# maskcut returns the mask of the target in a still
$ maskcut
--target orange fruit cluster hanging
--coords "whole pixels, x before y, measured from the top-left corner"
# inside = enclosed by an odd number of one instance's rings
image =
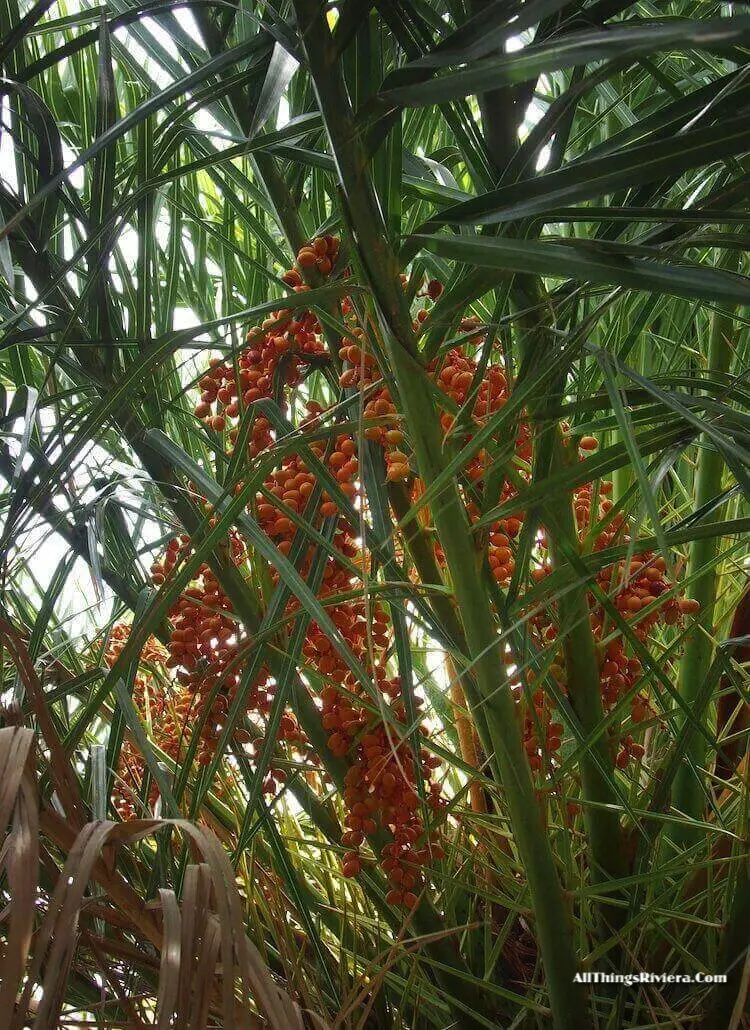
[[[368,607],[360,598],[332,605],[327,599],[358,590],[359,579],[335,554],[352,563],[363,556],[346,521],[342,518],[338,490],[348,504],[359,501],[359,444],[351,434],[313,434],[321,424],[322,406],[308,400],[300,428],[306,430],[308,454],[285,454],[248,505],[263,530],[283,554],[290,554],[297,531],[297,515],[312,523],[338,517],[333,536],[334,555],[326,561],[319,596],[350,652],[369,673],[370,690],[353,676],[344,657],[315,622],[311,622],[301,651],[307,668],[326,684],[319,694],[321,718],[332,754],[348,759],[349,767],[343,798],[346,808],[342,868],[348,877],[362,870],[361,847],[367,837],[383,830],[389,837],[380,858],[393,885],[389,901],[411,905],[422,878],[420,867],[440,852],[436,836],[425,825],[420,809],[435,810],[443,804],[433,773],[440,763],[413,740],[428,732],[419,724],[413,733],[406,732],[408,717],[399,677],[389,676],[386,668],[391,636],[389,614],[376,602]],[[300,385],[308,369],[328,355],[319,322],[310,312],[294,313],[282,308],[259,327],[251,329],[236,363],[212,361],[208,375],[200,381],[202,394],[194,413],[212,430],[226,432],[228,453],[238,443],[238,422],[245,407],[260,399],[286,399],[286,391]],[[205,658],[213,676],[219,676],[241,641],[216,637],[226,628],[214,609],[228,606],[227,598],[213,593],[217,587],[206,566],[172,611],[171,661],[184,685],[205,695],[198,655]],[[388,479],[410,476],[397,410],[387,386],[370,391],[366,416],[373,415],[379,424],[367,430],[366,436],[384,446]],[[369,387],[378,377],[375,361],[357,345],[363,335],[347,302],[342,303],[342,314],[351,326],[351,336],[339,346],[340,382],[343,387]],[[335,261],[339,243],[326,237],[299,251],[296,266],[281,277],[298,293],[307,288],[301,277],[312,271],[325,276]],[[247,457],[251,460],[274,446],[274,434],[266,417],[252,413]],[[173,542],[164,560],[153,567],[154,583],[162,583],[172,569],[177,548]],[[263,717],[270,707],[271,690],[266,686],[260,705],[254,695],[248,698],[248,712]],[[313,552],[301,559],[300,572],[306,576]],[[330,484],[321,483],[319,461],[330,475]],[[285,614],[294,614],[299,605],[292,599]],[[204,595],[204,612],[197,611],[200,592]],[[206,584],[211,610],[205,610]],[[420,697],[412,698],[418,711]]]
[[[344,644],[344,649],[311,620],[302,648],[300,674],[314,689],[329,752],[348,763],[342,799],[345,810],[342,866],[345,876],[357,876],[366,860],[362,848],[380,834],[379,862],[391,882],[389,903],[413,906],[424,883],[426,866],[443,853],[431,816],[445,805],[436,773],[441,764],[423,743],[428,730],[420,715],[421,699],[390,667],[394,633],[389,608],[362,596],[360,571],[369,559],[354,529],[366,502],[360,479],[363,439],[380,447],[386,481],[405,484],[415,498],[422,492],[397,399],[378,359],[374,337],[358,322],[354,303],[344,297],[337,312],[348,331],[336,342],[310,310],[282,305],[260,325],[248,329],[244,347],[230,360],[213,359],[199,383],[201,394],[194,413],[212,432],[221,434],[227,456],[243,441],[240,460],[256,471],[260,458],[266,463],[261,485],[247,503],[249,512],[282,555],[292,555],[301,521],[329,533],[331,545],[317,593]],[[171,635],[165,664],[183,695],[191,699],[193,720],[204,720],[197,762],[209,761],[241,682],[242,654],[251,645],[209,565],[203,563],[170,612]],[[483,329],[473,315],[460,321],[460,341],[428,366],[436,388],[444,437],[462,446],[507,403],[511,389],[503,365],[494,358],[480,367],[473,356]],[[598,574],[597,585],[643,641],[659,621],[671,626],[691,605],[679,599],[661,558],[647,551],[625,567],[616,562]],[[496,485],[496,502],[512,512],[486,527],[486,563],[495,583],[504,588],[515,578],[519,536],[527,514],[514,504],[520,487],[531,480],[533,430],[523,417],[513,424],[514,474]],[[648,700],[638,689],[642,669],[622,633],[591,592],[590,621],[601,652],[600,674],[603,705],[608,712],[625,697],[630,699],[633,728],[650,715]],[[516,689],[526,751],[532,768],[543,774],[559,753],[564,727],[548,691],[528,673],[529,692],[523,691],[514,653],[507,650],[508,673]],[[596,526],[595,550],[628,542],[628,522],[620,513],[612,518],[611,485],[600,481],[577,489],[572,500],[582,539]],[[296,295],[338,271],[339,243],[333,236],[320,236],[299,251],[295,265],[280,277]],[[311,372],[335,370],[345,396],[362,393],[363,434],[336,430],[337,410],[312,399],[303,385]],[[545,668],[564,695],[566,688],[554,603],[542,603],[529,614],[530,640],[539,655],[552,655]],[[235,732],[235,743],[250,745],[249,725],[261,740],[276,690],[272,675],[264,667],[243,698],[243,718]],[[492,454],[479,449],[459,473],[469,522],[479,520]],[[291,710],[284,711],[279,736],[291,761],[316,761]],[[280,449],[272,422],[255,403],[273,400],[296,426],[300,447]],[[192,552],[189,537],[174,539],[152,569],[153,583],[160,586]],[[534,538],[531,581],[542,591],[551,565],[543,525]],[[254,560],[241,536],[233,531],[226,540],[230,555],[240,571]],[[629,731],[622,735],[617,761],[621,766],[643,751]],[[273,792],[284,780],[284,771],[272,764],[263,788]],[[308,543],[306,553],[297,554],[298,570],[306,577],[312,566],[313,549]],[[443,286],[434,279],[417,296],[434,302]],[[593,436],[579,440],[580,458],[598,446]],[[415,329],[429,316],[424,305],[414,315]],[[367,673],[364,683],[352,672],[352,658]],[[284,614],[299,615],[299,601],[290,599]]]
[[[665,558],[649,550],[637,553],[629,563],[622,559],[602,568],[596,575],[596,586],[628,626],[628,634],[646,644],[657,625],[673,626],[685,615],[695,614],[699,607],[696,602],[682,597],[676,585],[667,576]],[[633,728],[654,715],[645,690],[638,687],[643,677],[642,663],[629,647],[628,638],[608,608],[592,590],[588,595],[592,632],[598,646],[600,687],[604,712],[612,712],[625,698]],[[581,542],[588,536],[592,525],[599,527],[591,548],[598,553],[612,546],[627,546],[631,541],[627,519],[620,511],[612,515],[612,483],[603,479],[595,484],[585,484],[573,493],[573,506]],[[553,607],[542,607],[530,621],[539,647],[553,646],[558,634]],[[642,758],[645,749],[628,731],[619,736],[616,764],[622,769],[634,758]],[[533,734],[527,737],[527,748],[531,746],[540,762],[542,754],[554,760],[560,745],[559,734],[545,748],[535,747]],[[549,672],[563,693],[566,689],[564,659],[560,655],[551,665]],[[544,556],[533,577],[540,583],[551,571],[548,556]],[[540,709],[536,693],[537,723],[547,721],[551,700],[546,696]],[[596,450],[597,442],[591,435],[579,440],[579,448],[584,454]]]
[[[176,708],[180,703],[179,691],[168,688],[169,676],[166,664],[169,656],[165,648],[153,637],[149,637],[141,650],[138,671],[133,682],[132,701],[137,713],[146,724],[151,726],[153,739],[157,746],[175,760],[179,746],[179,734],[174,732],[174,720]],[[150,785],[148,798],[141,798],[146,776],[146,762],[128,732],[122,741],[113,787],[113,803],[121,819],[128,819],[147,816],[149,812],[143,808],[144,804],[154,805],[158,797],[158,789],[154,781]],[[110,629],[103,658],[108,668],[112,668],[130,637],[130,626],[119,622]]]
[[[674,625],[684,614],[696,614],[698,603],[682,597],[666,575],[666,560],[652,551],[638,553],[627,567],[624,561],[615,562],[597,573],[597,587],[610,598],[636,638],[646,643],[657,624]],[[508,385],[504,372],[491,365],[480,378],[476,361],[455,348],[430,367],[451,405],[440,417],[445,434],[455,432],[456,420],[451,410],[464,407],[463,443],[471,440],[471,430],[479,428],[488,417],[499,411],[508,399]],[[645,693],[637,688],[643,672],[640,661],[628,651],[625,634],[614,625],[592,591],[589,595],[590,617],[595,640],[599,642],[600,680],[604,711],[610,713],[623,698],[629,699],[631,721],[635,727],[653,714]],[[521,709],[524,744],[532,769],[541,770],[558,759],[564,728],[550,694],[536,686],[533,672],[529,673],[530,697],[524,693],[515,670],[515,657],[509,647],[507,656],[508,670]],[[620,511],[612,517],[611,482],[602,480],[584,485],[574,492],[572,502],[581,542],[594,524],[599,528],[592,545],[595,551],[630,542],[627,519]],[[518,507],[513,514],[498,520],[487,528],[487,560],[494,580],[502,586],[509,586],[516,568],[516,544],[524,519],[524,511]],[[468,517],[473,522],[481,515],[476,493],[481,494],[488,457],[482,449],[464,466],[464,492]],[[540,654],[553,647],[558,634],[555,605],[544,604],[529,618],[533,639]],[[532,432],[527,422],[522,419],[515,429],[516,477],[522,483],[529,483],[533,448]],[[535,536],[537,565],[532,571],[532,580],[540,584],[551,570],[547,535],[542,525]],[[629,733],[623,733],[616,758],[619,768],[644,754],[644,747]],[[566,691],[564,657],[554,655],[548,671],[562,693]],[[517,487],[505,480],[497,502],[506,506],[518,496]],[[580,460],[599,446],[595,438],[587,434],[578,440]],[[476,325],[468,318],[459,325],[462,332],[471,332]]]

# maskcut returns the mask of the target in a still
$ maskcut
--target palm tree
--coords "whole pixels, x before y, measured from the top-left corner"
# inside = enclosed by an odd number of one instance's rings
[[[750,19],[738,3],[584,0],[225,3],[12,3],[2,6],[2,351],[2,787],[4,943],[0,1003],[8,1026],[413,1028],[745,1026],[748,983],[748,569],[748,281],[745,271]]]

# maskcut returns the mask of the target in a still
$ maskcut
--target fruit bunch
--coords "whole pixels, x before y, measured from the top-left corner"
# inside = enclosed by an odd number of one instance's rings
[[[344,297],[336,314],[347,330],[338,339],[325,332],[313,312],[283,302],[261,325],[248,329],[243,349],[229,362],[214,358],[199,383],[201,394],[194,413],[232,456],[242,440],[246,467],[264,469],[262,484],[248,502],[248,511],[282,555],[293,554],[303,578],[310,572],[315,551],[307,539],[293,552],[301,520],[328,534],[330,544],[317,593],[339,635],[332,640],[313,619],[308,624],[299,665],[304,687],[313,690],[329,753],[346,761],[342,868],[345,876],[357,876],[366,861],[364,847],[374,847],[391,884],[388,902],[412,906],[424,882],[426,866],[443,854],[433,818],[445,803],[437,773],[441,764],[424,744],[428,729],[420,714],[422,699],[392,669],[393,629],[389,607],[363,597],[360,572],[370,559],[355,530],[368,505],[360,484],[360,462],[364,439],[380,449],[385,480],[415,497],[422,493],[397,400],[371,334],[359,323],[353,302]],[[179,698],[190,697],[192,720],[202,726],[198,762],[208,762],[240,688],[242,657],[252,646],[209,564],[202,564],[169,613],[171,631],[165,665],[171,672]],[[671,625],[691,608],[680,597],[661,557],[643,551],[627,565],[616,561],[600,572],[588,599],[592,629],[599,646],[602,701],[607,712],[628,697],[634,726],[649,716],[648,700],[638,689],[642,667],[601,596],[605,595],[643,641],[658,622]],[[480,366],[474,356],[482,328],[474,316],[461,320],[458,340],[429,365],[446,446],[463,445],[507,403],[512,385],[494,353]],[[492,488],[508,514],[486,527],[486,563],[495,583],[506,588],[514,577],[525,512],[514,503],[530,478],[534,453],[533,428],[525,417],[513,418],[511,436],[515,457],[512,474]],[[564,728],[548,692],[528,671],[529,692],[522,690],[517,656],[508,650],[507,666],[518,697],[519,719],[530,764],[542,776],[559,753]],[[582,541],[594,530],[596,551],[629,542],[627,520],[613,509],[610,483],[599,481],[576,489],[572,502]],[[299,251],[295,265],[280,277],[294,294],[301,294],[339,270],[339,243],[333,236],[320,236]],[[256,750],[275,696],[275,679],[264,667],[243,697],[234,743]],[[338,411],[311,400],[304,380],[320,371],[337,377],[345,397],[361,395],[364,423],[361,436],[337,425]],[[532,646],[553,658],[545,667],[564,695],[566,684],[554,602],[531,607],[528,617]],[[461,470],[459,480],[469,523],[480,519],[492,456],[480,448]],[[192,553],[189,537],[175,538],[152,568],[153,584],[161,586]],[[282,717],[279,738],[291,761],[316,761],[291,710]],[[276,432],[259,401],[275,402],[296,424],[298,449],[276,449]],[[531,582],[539,592],[552,568],[544,526],[536,535]],[[242,575],[255,561],[240,533],[231,532],[224,547]],[[425,303],[413,315],[417,329],[443,288],[435,279],[414,296]],[[620,767],[643,751],[630,732],[623,734],[617,759]],[[263,788],[273,792],[284,779],[284,771],[272,765]],[[578,440],[579,461],[598,444],[593,437]],[[289,599],[284,615],[301,617],[299,601]]]
[[[134,678],[132,700],[137,713],[146,724],[151,726],[156,744],[171,757],[176,758],[176,750],[179,746],[179,736],[174,733],[173,714],[173,691],[164,687],[169,681],[167,668],[168,652],[153,636],[146,641],[141,653],[138,672]],[[146,761],[127,732],[121,746],[113,789],[113,802],[122,820],[143,816],[141,795],[146,774]],[[108,668],[112,668],[130,637],[130,626],[124,623],[117,623],[110,630],[103,658]],[[159,796],[156,784],[152,783],[149,790],[148,802],[153,806]]]
[[[639,687],[643,674],[642,662],[630,650],[628,639],[631,634],[642,643],[647,643],[658,625],[673,626],[685,615],[695,614],[699,607],[695,601],[683,598],[677,586],[668,576],[665,558],[648,549],[640,552],[629,561],[617,560],[597,572],[594,588],[588,594],[591,628],[598,652],[600,688],[604,713],[610,713],[624,701],[629,705],[631,723],[636,726],[654,715],[647,696]],[[580,541],[584,542],[593,524],[597,529],[593,541],[593,551],[602,551],[615,545],[624,546],[630,543],[627,520],[620,511],[613,515],[612,483],[600,480],[596,485],[589,483],[574,491],[573,504]],[[536,690],[534,697],[536,731],[527,727],[526,746],[535,767],[540,768],[542,755],[555,759],[560,746],[560,723],[550,722],[552,703],[549,695]],[[530,622],[538,649],[554,648],[558,635],[555,605],[536,608]],[[631,759],[643,757],[644,747],[627,731],[620,736],[616,759],[617,767],[624,768]],[[563,694],[567,689],[563,655],[559,652],[548,669]],[[532,578],[541,584],[553,568],[543,546]],[[548,724],[552,727],[544,748],[539,745],[538,726]],[[583,437],[578,447],[583,453],[596,449],[595,438]],[[629,626],[627,635],[617,617]]]

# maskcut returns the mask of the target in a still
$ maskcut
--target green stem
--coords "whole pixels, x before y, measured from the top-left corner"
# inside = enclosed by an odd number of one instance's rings
[[[598,884],[620,879],[627,875],[625,838],[619,815],[620,803],[615,787],[613,757],[606,734],[600,732],[605,719],[601,696],[598,653],[591,623],[587,585],[584,580],[570,590],[562,591],[557,601],[559,617],[559,637],[563,646],[569,700],[583,736],[592,741],[582,753],[579,761],[592,881]],[[542,397],[532,399],[528,404],[529,415],[537,427],[535,480],[563,472],[569,464],[559,425],[551,415],[561,402],[564,380],[563,376]],[[569,566],[569,553],[580,554],[579,537],[571,502],[543,511],[553,568],[561,570]],[[531,361],[544,363],[548,340],[553,341],[538,315],[534,313],[519,318],[520,349]],[[599,908],[599,937],[605,940],[624,923],[626,907],[610,903],[622,899],[608,892],[609,901],[601,901]],[[518,278],[520,308],[532,311],[547,309],[542,283],[528,277]]]
[[[423,584],[443,584],[443,577],[437,562],[431,540],[415,518],[402,529],[403,539]],[[465,656],[468,652],[464,633],[453,600],[445,594],[437,592],[431,600],[431,606],[460,655]],[[461,671],[458,676],[459,683],[473,714],[473,720],[485,755],[493,755],[485,714],[474,678],[467,671]],[[397,518],[402,522],[410,510],[410,498],[403,484],[394,483],[388,488],[389,499]]]
[[[436,530],[445,553],[472,665],[508,804],[512,827],[525,870],[536,916],[537,930],[556,1028],[581,1030],[590,1025],[584,992],[574,980],[577,964],[567,905],[541,815],[518,726],[515,704],[504,670],[504,656],[487,592],[480,574],[467,516],[455,481],[450,481],[441,488],[432,505]],[[368,172],[367,158],[337,63],[336,49],[317,0],[294,0],[300,32],[339,173],[350,223],[357,239],[362,264],[382,321],[384,341],[423,481],[429,487],[439,478],[444,462],[441,429],[424,368],[419,360],[410,315],[399,279],[399,264],[390,243]]]
[[[584,814],[590,853],[590,872],[593,881],[601,883],[627,876],[625,840],[619,813],[620,802],[614,789],[614,762],[607,735],[599,733],[595,741],[587,746],[580,760],[583,796],[586,803]],[[605,719],[602,703],[599,673],[599,659],[591,625],[587,588],[583,585],[560,595],[558,602],[560,629],[563,645],[569,698],[584,737],[591,738],[597,734]],[[561,505],[555,522],[547,525],[553,568],[563,568],[569,563],[563,547],[578,547],[578,536],[572,505]],[[603,902],[600,907],[603,934],[622,925],[627,911],[624,907]],[[562,466],[564,460],[559,428],[555,427],[555,446],[551,469],[553,473]]]
[[[625,495],[633,483],[634,477],[632,466],[628,463],[621,466],[613,470],[612,475],[612,481],[613,487],[612,498],[615,503],[619,502]],[[611,430],[609,441],[610,445],[614,445],[623,444],[622,434],[617,430]],[[627,451],[623,460],[627,461]]]
[[[688,568],[688,578],[696,577],[690,589],[690,597],[700,603],[700,612],[687,638],[679,670],[679,691],[686,704],[693,709],[713,660],[715,604],[718,577],[717,570],[720,545],[720,538],[709,537],[695,540],[692,544]],[[700,734],[693,732],[682,763],[675,778],[672,800],[673,807],[693,820],[700,820],[706,803],[701,772],[707,761],[705,738]],[[721,453],[703,436],[695,480],[695,508],[699,509],[713,501],[721,491],[724,463]],[[730,341],[734,319],[733,311],[714,312],[711,321],[709,343],[708,372],[728,373],[731,364],[732,348]],[[671,823],[666,834],[676,844],[685,845],[695,840],[695,833],[688,822]],[[738,249],[728,252],[725,267],[735,270],[739,263],[740,253]]]

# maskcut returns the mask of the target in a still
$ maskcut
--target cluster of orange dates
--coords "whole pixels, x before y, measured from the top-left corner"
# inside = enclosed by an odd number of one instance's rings
[[[361,846],[379,834],[380,862],[392,885],[387,901],[412,906],[423,881],[422,869],[443,852],[427,816],[444,805],[437,773],[441,763],[419,742],[429,731],[419,718],[420,697],[413,693],[410,725],[402,681],[388,669],[394,634],[388,607],[363,599],[358,571],[367,557],[352,527],[366,503],[360,480],[361,438],[350,430],[336,432],[336,411],[309,400],[297,428],[300,447],[294,454],[285,449],[247,509],[282,554],[291,553],[300,520],[329,528],[333,554],[327,558],[318,595],[350,652],[345,655],[315,622],[310,622],[302,650],[301,675],[317,690],[317,703],[331,753],[348,761],[343,797],[346,828],[342,838],[344,875],[356,876],[362,868]],[[335,370],[346,396],[361,390],[364,419],[363,437],[382,448],[384,477],[416,493],[420,489],[399,411],[349,299],[341,301],[339,315],[349,329],[332,354],[330,340],[312,311],[282,307],[246,333],[246,345],[232,361],[213,360],[201,381],[196,416],[221,437],[228,455],[241,443],[251,466],[277,443],[272,423],[254,403],[275,400],[286,414],[297,389],[313,369]],[[183,711],[188,698],[192,721],[205,704],[198,762],[208,762],[241,682],[242,655],[251,646],[211,569],[204,564],[170,612],[171,632],[165,664],[173,673]],[[427,368],[446,403],[440,415],[444,433],[450,434],[463,407],[463,426],[478,426],[505,405],[510,389],[503,367],[493,362],[480,372],[471,352],[480,326],[474,317],[460,322],[464,342],[445,352]],[[615,563],[598,575],[598,585],[643,640],[658,620],[670,625],[691,608],[668,579],[663,559],[648,551],[629,563]],[[600,677],[603,703],[608,712],[625,700],[634,726],[649,716],[648,699],[637,690],[642,671],[638,659],[628,654],[625,637],[591,593],[590,618],[601,653]],[[564,730],[549,694],[528,671],[529,692],[523,691],[509,650],[508,672],[516,687],[526,752],[535,771],[554,767]],[[596,525],[595,550],[628,542],[628,525],[620,514],[612,515],[611,484],[603,481],[578,488],[572,499],[582,539]],[[282,279],[296,295],[338,270],[339,242],[333,236],[321,236],[302,249]],[[496,583],[506,587],[514,576],[517,539],[525,516],[521,509],[489,526],[486,557]],[[243,698],[244,717],[235,731],[235,743],[251,746],[249,724],[260,738],[273,701],[276,681],[264,667]],[[564,659],[557,655],[555,607],[547,604],[529,614],[532,641],[539,654],[553,654],[545,670],[565,693]],[[480,450],[463,470],[462,483],[469,520],[477,519],[488,456]],[[174,539],[151,571],[157,586],[191,553],[190,538]],[[315,760],[291,710],[282,719],[278,740],[295,755]],[[523,419],[514,432],[520,480],[528,480],[533,454],[532,432]],[[616,762],[621,766],[644,751],[629,733],[622,736]],[[531,577],[541,584],[550,570],[543,532]],[[241,567],[247,558],[244,540],[234,532],[228,542],[233,561]],[[263,787],[272,792],[285,780],[283,770],[272,765]],[[434,279],[419,296],[437,299],[443,287]],[[367,671],[369,682],[363,684],[352,671],[351,655]],[[500,500],[512,501],[518,490],[506,481]],[[581,455],[597,446],[592,437],[578,441]],[[176,740],[182,731],[172,714],[168,730]],[[312,551],[301,559],[301,573],[306,576],[312,561]],[[427,316],[424,306],[415,317],[415,328]],[[298,612],[297,601],[288,602],[287,614]],[[168,753],[178,756],[173,740]]]
[[[179,756],[181,729],[189,717],[190,696],[178,697],[170,685],[166,663],[169,656],[166,649],[152,637],[147,640],[141,653],[139,668],[133,683],[132,701],[139,715],[150,729],[155,743],[174,761]],[[141,797],[146,775],[146,764],[142,755],[127,734],[121,744],[117,774],[113,789],[114,804],[122,819],[149,817],[149,807],[154,805],[158,798],[158,787],[153,781],[145,798]],[[119,657],[130,635],[130,626],[119,622],[110,630],[104,655],[105,663],[110,669]]]

